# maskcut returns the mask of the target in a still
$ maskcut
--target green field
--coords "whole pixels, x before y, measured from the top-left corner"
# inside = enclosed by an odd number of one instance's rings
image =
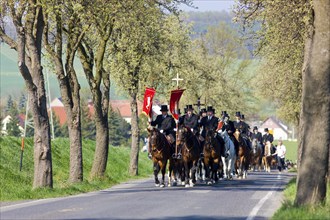
[[[4,43],[0,43],[0,96],[1,100],[6,99],[10,95],[15,99],[13,100],[18,100],[22,93],[26,94],[26,89],[23,78],[20,74],[18,70],[17,63],[17,52],[11,49]],[[56,97],[60,97],[60,92],[58,82],[55,74],[48,68],[45,65],[44,68],[45,79],[48,72],[49,81],[50,93],[52,99]],[[88,83],[85,77],[80,63],[76,59],[75,66],[77,72],[79,82],[83,91],[89,91]],[[125,94],[120,93],[116,94],[115,84],[113,83],[111,88],[110,95],[111,99],[125,99]]]
[[[285,158],[292,161],[292,162],[296,162],[297,158],[298,142],[296,141],[283,141],[283,143],[286,147],[287,153],[286,151],[286,156]],[[275,144],[277,144],[277,141],[275,141]]]

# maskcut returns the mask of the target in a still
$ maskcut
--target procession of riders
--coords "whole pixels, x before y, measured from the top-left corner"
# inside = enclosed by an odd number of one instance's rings
[[[215,109],[211,106],[207,106],[207,108],[199,109],[199,114],[195,114],[194,111],[193,105],[187,105],[184,109],[184,114],[178,118],[177,123],[172,116],[168,114],[168,109],[167,105],[162,105],[160,111],[162,112],[155,119],[150,121],[149,124],[152,128],[157,128],[166,138],[168,146],[170,146],[170,152],[171,158],[168,160],[180,160],[182,156],[182,145],[181,141],[178,141],[178,132],[180,128],[184,128],[189,129],[193,136],[197,138],[199,147],[199,160],[203,162],[205,149],[204,148],[207,131],[212,131],[213,136],[212,138],[220,143],[223,143],[223,147],[221,147],[220,152],[222,158],[227,158],[230,154],[230,148],[224,140],[224,134],[230,137],[228,140],[232,142],[234,147],[235,157],[235,170],[232,171],[237,174],[237,170],[236,161],[239,162],[240,153],[240,145],[244,146],[246,150],[244,161],[252,161],[252,157],[256,155],[258,151],[253,148],[258,147],[260,148],[259,158],[258,156],[257,161],[260,167],[262,161],[262,157],[269,156],[273,156],[278,153],[272,144],[274,138],[267,128],[264,129],[265,133],[264,136],[259,132],[257,126],[254,126],[251,133],[250,127],[245,121],[244,115],[239,112],[235,112],[235,121],[231,121],[229,115],[226,111],[222,111],[219,118],[215,116]],[[151,160],[154,152],[149,140],[148,145],[148,156]],[[271,146],[270,151],[265,152],[265,146],[269,146]],[[239,135],[240,139],[239,140],[235,134]],[[253,142],[257,146],[251,146]],[[221,166],[221,161],[217,161]],[[157,162],[153,165],[157,166]],[[180,116],[180,110],[178,110]],[[269,155],[265,155],[266,152]]]

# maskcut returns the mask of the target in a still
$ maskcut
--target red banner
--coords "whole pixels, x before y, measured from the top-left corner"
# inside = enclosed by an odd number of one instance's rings
[[[170,104],[170,111],[173,117],[174,117],[177,121],[179,117],[178,110],[178,104],[181,97],[184,91],[185,90],[181,90],[177,89],[179,90],[173,90],[171,91]]]
[[[144,96],[143,110],[142,110],[147,116],[151,117],[152,107],[152,101],[156,91],[152,88],[146,88],[146,90]]]

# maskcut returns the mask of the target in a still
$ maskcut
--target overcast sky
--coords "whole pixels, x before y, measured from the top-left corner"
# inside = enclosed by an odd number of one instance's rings
[[[180,6],[183,11],[193,11],[197,12],[202,11],[223,11],[221,10],[231,11],[232,6],[236,3],[235,2],[234,0],[193,0],[193,4],[199,9],[194,9],[184,5]]]

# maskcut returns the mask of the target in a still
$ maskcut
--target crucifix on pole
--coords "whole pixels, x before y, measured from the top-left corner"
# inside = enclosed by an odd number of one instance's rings
[[[177,159],[181,159],[181,154],[178,154],[178,120],[180,116],[179,107],[179,97],[175,103],[175,109],[174,111],[176,115],[177,113],[177,117],[178,117],[176,121],[176,138],[175,151],[175,155],[173,155],[173,158]],[[179,89],[179,81],[181,81],[184,79],[179,78],[179,74],[177,73],[175,78],[171,79],[174,81],[176,81],[177,87],[178,91]]]
[[[171,79],[174,81],[176,81],[177,87],[179,90],[179,81],[182,81],[184,79],[179,78],[179,75],[178,72],[176,78]]]
[[[201,103],[200,98],[201,97],[198,97],[197,102],[197,103],[193,105],[197,106],[198,110],[198,114],[200,114],[200,112],[201,108],[199,108],[203,105],[205,105]]]

